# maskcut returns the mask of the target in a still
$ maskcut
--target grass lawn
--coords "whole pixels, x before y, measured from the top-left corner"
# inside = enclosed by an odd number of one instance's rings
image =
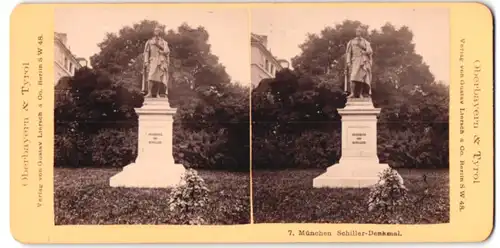
[[[325,172],[325,170],[287,170],[283,171],[253,171],[253,189],[254,223],[381,223],[374,214],[368,211],[367,200],[369,189],[351,189],[313,188],[312,182],[314,178]],[[405,224],[420,224],[443,223],[449,222],[449,187],[448,170],[398,170],[405,181],[405,185],[408,189],[409,203],[404,206],[400,213]],[[426,175],[427,184],[423,179],[423,175]],[[428,189],[427,193],[423,192]]]
[[[122,170],[120,169],[69,169],[55,168],[54,183],[55,225],[76,225],[83,224],[87,225],[108,224],[172,224],[176,216],[168,210],[169,189],[113,188],[109,186],[109,178]],[[207,214],[203,218],[210,224],[248,224],[250,220],[249,183],[249,173],[240,173],[216,171],[206,171],[198,170],[199,174],[205,181],[210,191],[209,204],[203,211]]]

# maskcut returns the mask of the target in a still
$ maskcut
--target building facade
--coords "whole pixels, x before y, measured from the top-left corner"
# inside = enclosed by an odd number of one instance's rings
[[[74,55],[71,52],[67,45],[67,34],[63,33],[59,33],[55,32],[54,35],[54,46],[55,50],[54,59],[55,86],[61,78],[68,76],[70,77],[74,75],[75,71],[82,67],[87,65],[87,60],[83,58],[78,58]]]
[[[269,78],[274,78],[277,72],[285,68],[289,68],[289,63],[285,60],[281,60],[274,57],[267,47],[267,36],[263,35],[251,34],[251,73],[252,87],[257,87],[260,82],[264,79]]]

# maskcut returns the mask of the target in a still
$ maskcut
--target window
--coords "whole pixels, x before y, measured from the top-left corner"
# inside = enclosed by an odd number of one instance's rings
[[[266,58],[265,63],[265,70],[268,70],[269,72],[269,62]]]
[[[273,76],[275,75],[275,69],[274,65],[271,65],[271,70],[270,71]]]
[[[64,59],[64,68],[67,69],[68,69],[68,62],[69,62],[66,56]]]
[[[73,69],[73,65],[70,61],[69,66],[69,70],[72,75],[74,73]]]

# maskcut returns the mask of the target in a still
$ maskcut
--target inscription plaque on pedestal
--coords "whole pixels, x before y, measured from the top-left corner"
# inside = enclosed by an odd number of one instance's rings
[[[162,140],[163,133],[159,132],[155,132],[151,133],[146,134],[152,138],[149,140],[149,144],[161,144],[163,143]]]
[[[367,131],[368,131],[368,127],[351,127],[349,128],[348,129],[348,143],[350,147],[350,148],[361,149],[367,149],[367,144],[369,143],[369,139]]]

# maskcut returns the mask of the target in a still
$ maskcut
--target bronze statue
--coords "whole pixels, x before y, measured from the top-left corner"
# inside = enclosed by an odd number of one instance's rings
[[[144,98],[159,97],[159,90],[162,83],[168,90],[169,70],[169,60],[170,50],[167,42],[160,35],[163,30],[157,26],[154,30],[154,36],[146,42],[144,52],[144,59],[143,82],[142,88],[143,92],[147,89],[147,93]]]
[[[361,36],[363,28],[359,27],[356,30],[356,37],[348,42],[346,52],[346,61],[347,65],[346,72],[346,84],[350,82],[350,94],[347,98],[362,98],[371,96],[372,60],[373,51],[369,42]]]

